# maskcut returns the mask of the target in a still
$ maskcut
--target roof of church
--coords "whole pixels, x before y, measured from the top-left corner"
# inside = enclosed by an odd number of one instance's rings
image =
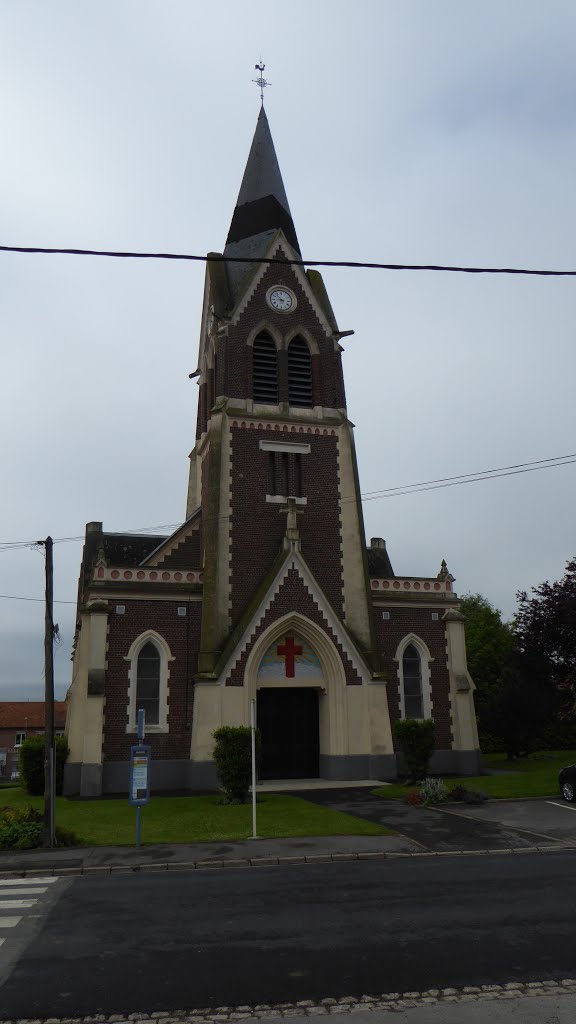
[[[109,533],[102,533],[102,541],[106,559],[109,564],[123,566],[138,565],[167,538],[159,535],[144,535]]]
[[[264,256],[276,230],[281,229],[289,242],[299,254],[300,249],[270,130],[264,107],[260,111],[252,143],[224,251],[224,256],[257,258]],[[248,264],[226,264],[232,291],[236,292],[247,272],[253,268]]]

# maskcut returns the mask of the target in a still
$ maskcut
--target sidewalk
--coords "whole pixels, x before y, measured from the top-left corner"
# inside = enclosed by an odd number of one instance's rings
[[[0,852],[0,877],[10,873],[51,872],[77,874],[115,870],[166,870],[199,866],[206,867],[245,867],[279,863],[299,863],[338,860],[414,853],[422,851],[419,844],[402,836],[347,836],[286,838],[186,844],[144,846],[139,849],[124,846],[68,848],[51,851],[43,850],[13,851]]]

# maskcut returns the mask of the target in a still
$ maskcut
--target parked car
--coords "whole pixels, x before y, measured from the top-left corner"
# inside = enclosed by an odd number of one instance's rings
[[[559,773],[559,782],[561,794],[567,802],[574,802],[576,798],[576,764],[562,768]]]

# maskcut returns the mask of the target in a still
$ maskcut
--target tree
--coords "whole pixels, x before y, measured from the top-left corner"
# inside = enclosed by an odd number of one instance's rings
[[[530,752],[538,748],[544,727],[553,719],[558,707],[557,693],[551,679],[548,662],[541,652],[521,645],[518,640],[515,623],[503,623],[500,612],[480,594],[465,596],[460,606],[465,618],[465,629],[469,670],[476,686],[475,703],[480,730],[484,740],[495,740],[511,759]]]
[[[556,689],[564,710],[573,713],[576,709],[576,557],[567,563],[564,578],[551,584],[547,581],[532,589],[532,598],[525,592],[517,593],[518,609],[514,626],[515,637],[519,652],[527,658],[545,665],[550,684]]]
[[[465,630],[468,668],[476,686],[475,705],[480,727],[484,731],[489,732],[487,717],[494,718],[489,712],[490,706],[502,687],[504,675],[510,664],[510,659],[514,644],[514,635],[510,625],[502,621],[501,612],[480,594],[468,594],[461,600],[460,609],[465,618]]]

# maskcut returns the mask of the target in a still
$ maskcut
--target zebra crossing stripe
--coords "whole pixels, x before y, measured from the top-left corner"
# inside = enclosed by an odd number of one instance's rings
[[[39,901],[35,899],[11,899],[7,900],[0,900],[0,910],[5,909],[29,908],[35,905]]]
[[[0,878],[0,887],[31,885],[46,885],[58,881],[58,876],[51,876],[49,877],[42,877],[32,878],[28,877],[24,878]]]
[[[19,924],[22,919],[22,916],[0,916],[0,929],[4,928],[8,928],[15,927]]]
[[[23,887],[16,890],[0,888],[0,897],[16,897],[43,894],[48,891],[47,887],[40,887],[36,888],[28,887]]]

